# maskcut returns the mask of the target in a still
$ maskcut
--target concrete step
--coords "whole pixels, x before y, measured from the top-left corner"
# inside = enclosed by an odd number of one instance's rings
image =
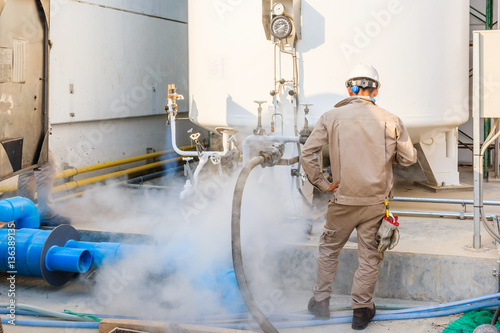
[[[429,219],[409,217],[400,217],[401,240],[396,248],[386,252],[385,259],[379,266],[379,276],[375,293],[376,297],[438,302],[452,301],[494,293],[499,289],[498,277],[492,275],[499,267],[496,247],[487,233],[482,234],[483,248],[479,251],[471,251],[472,243],[472,221],[466,221],[443,219]],[[286,251],[280,263],[281,280],[299,290],[312,290],[316,277],[316,261],[321,225],[314,225],[313,234],[307,242],[296,244]],[[353,276],[358,265],[356,235],[355,231],[339,256],[339,266],[333,286],[334,294],[350,294]]]

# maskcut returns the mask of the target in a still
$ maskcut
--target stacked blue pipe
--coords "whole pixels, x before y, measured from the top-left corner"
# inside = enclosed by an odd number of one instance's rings
[[[20,197],[10,198],[0,201],[0,221],[5,222],[15,221],[15,229],[8,227],[0,228],[0,272],[4,272],[26,276],[41,277],[52,286],[62,286],[73,277],[75,273],[85,273],[91,268],[97,268],[107,264],[112,264],[142,250],[146,247],[116,243],[97,243],[80,241],[78,232],[72,227],[68,225],[62,225],[52,230],[39,230],[40,219],[35,204],[28,199]],[[199,288],[211,290],[221,294],[222,306],[229,312],[244,312],[246,308],[239,292],[234,271],[228,264],[218,267],[211,267],[211,270],[199,275],[192,283]],[[173,272],[177,270],[175,260],[161,260],[164,272]],[[182,253],[186,255],[184,243]],[[170,258],[177,255],[169,253]]]
[[[76,230],[70,226],[64,225],[51,230],[29,229],[23,229],[17,230],[13,233],[6,228],[0,229],[0,272],[16,271],[19,275],[44,277],[43,270],[64,272],[83,273],[87,272],[90,267],[100,267],[104,262],[113,263],[123,258],[125,253],[134,251],[137,247],[118,243],[98,243],[82,242],[75,240],[77,236]],[[61,240],[61,235],[69,239],[63,238],[61,244],[52,244],[52,239]],[[9,237],[14,236],[15,241],[9,245]],[[14,261],[10,255],[15,252]],[[14,252],[12,247],[14,243]]]
[[[25,229],[15,230],[15,233],[9,232],[9,229],[3,228],[0,231],[0,271],[7,272],[13,271],[21,275],[43,277],[42,270],[45,268],[50,271],[60,271],[78,273],[83,273],[87,272],[91,264],[91,254],[88,250],[82,249],[67,248],[55,245],[49,247],[42,261],[41,257],[46,241],[52,231],[35,229]],[[9,245],[9,236],[14,236],[16,240]],[[13,257],[10,254],[16,253]],[[44,263],[45,267],[41,264]]]
[[[139,253],[143,246],[126,245],[119,243],[97,243],[80,241],[77,231],[69,225],[63,225],[51,230],[29,229],[12,230],[5,228],[0,229],[0,271],[5,272],[15,271],[19,275],[41,277],[52,286],[61,286],[67,282],[77,273],[85,273],[91,268],[97,268],[107,264],[112,264],[117,262],[133,253]],[[192,283],[199,288],[214,291],[221,294],[221,304],[228,313],[246,312],[246,308],[239,292],[234,271],[227,266],[223,265],[201,275]],[[9,245],[9,236],[15,236],[14,244]],[[12,247],[14,245],[15,253],[14,261],[10,255]],[[164,267],[169,271],[176,270],[168,264]],[[159,260],[163,263],[168,261]],[[14,263],[15,267],[9,266]]]

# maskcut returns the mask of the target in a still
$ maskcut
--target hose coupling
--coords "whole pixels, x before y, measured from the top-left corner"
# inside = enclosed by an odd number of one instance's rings
[[[261,165],[263,168],[266,167],[271,167],[277,165],[280,160],[282,156],[284,146],[282,145],[274,145],[272,146],[264,149],[260,151],[259,156],[261,156],[265,159]]]

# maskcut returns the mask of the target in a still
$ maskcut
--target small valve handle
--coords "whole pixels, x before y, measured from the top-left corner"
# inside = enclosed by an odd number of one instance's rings
[[[262,107],[262,104],[264,104],[268,102],[266,101],[253,101],[259,105],[259,109],[263,108]]]
[[[307,115],[308,114],[310,110],[309,111],[309,106],[311,106],[314,104],[300,104],[305,107],[304,109],[304,113]]]
[[[200,133],[194,133],[190,135],[190,139],[195,141],[198,140],[199,136],[200,138]]]

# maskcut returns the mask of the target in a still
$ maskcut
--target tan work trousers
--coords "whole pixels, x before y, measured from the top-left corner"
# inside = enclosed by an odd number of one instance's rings
[[[317,279],[314,289],[314,298],[319,301],[331,296],[333,283],[337,271],[339,254],[355,228],[357,231],[359,268],[355,271],[351,293],[353,309],[366,307],[373,308],[373,295],[378,275],[378,264],[383,260],[384,254],[378,252],[375,237],[385,212],[385,207],[383,203],[370,206],[354,206],[342,205],[330,202],[328,206],[327,218],[323,233],[320,239],[318,261]]]

